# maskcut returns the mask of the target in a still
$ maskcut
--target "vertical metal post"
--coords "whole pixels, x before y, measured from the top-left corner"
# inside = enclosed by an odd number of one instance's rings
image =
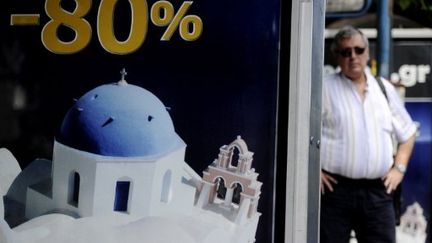
[[[321,88],[324,50],[324,37],[325,1],[317,0],[292,1],[290,63],[289,86],[287,159],[286,178],[286,202],[285,233],[285,243],[315,243],[319,241],[319,200],[320,196],[319,187],[320,178],[319,149],[319,143],[321,127]]]
[[[311,91],[311,84],[312,36],[313,2],[305,0],[292,1],[291,25],[290,42],[291,47],[290,57],[288,120],[287,162],[286,175],[286,192],[285,243],[306,243],[308,231],[308,176],[309,154],[309,131]]]
[[[311,89],[310,126],[309,162],[308,175],[308,230],[307,242],[312,243],[319,242],[319,232],[320,192],[320,173],[321,169],[320,162],[320,150],[321,128],[321,115],[322,93],[322,86],[324,59],[324,45],[325,13],[325,1],[314,0],[313,5],[312,46],[311,75]]]
[[[389,78],[390,69],[390,60],[391,26],[391,22],[389,10],[389,0],[381,0],[377,1],[378,5],[378,9],[377,14],[378,14],[378,18],[377,49],[378,74],[385,78]]]

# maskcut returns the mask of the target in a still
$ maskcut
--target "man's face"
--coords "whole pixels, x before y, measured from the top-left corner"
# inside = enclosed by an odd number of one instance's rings
[[[362,77],[363,73],[369,59],[369,51],[364,42],[360,34],[356,34],[348,38],[342,39],[339,43],[339,47],[336,55],[336,59],[340,67],[341,67],[342,73],[354,81],[358,80]]]

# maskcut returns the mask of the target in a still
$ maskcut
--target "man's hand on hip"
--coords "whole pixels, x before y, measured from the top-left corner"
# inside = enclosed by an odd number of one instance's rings
[[[389,194],[396,189],[399,184],[400,184],[403,178],[404,174],[394,167],[392,167],[382,179],[383,179],[385,187],[386,187],[386,192]]]
[[[326,189],[330,191],[331,193],[333,190],[333,184],[337,184],[337,180],[335,179],[327,173],[321,170],[321,173],[320,178],[321,176],[320,185],[320,189],[322,194],[324,194]]]

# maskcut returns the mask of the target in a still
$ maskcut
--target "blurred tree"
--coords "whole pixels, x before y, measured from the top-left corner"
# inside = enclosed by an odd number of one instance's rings
[[[426,27],[432,27],[432,1],[428,0],[394,0],[394,13],[399,15],[404,16],[425,26]]]
[[[432,11],[432,2],[426,2],[426,0],[398,0],[397,2],[400,7],[404,10],[408,9],[410,6],[414,6],[415,8],[419,8],[422,10],[427,10]]]

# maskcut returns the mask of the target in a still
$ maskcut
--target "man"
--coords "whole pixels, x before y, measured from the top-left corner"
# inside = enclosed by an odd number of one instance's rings
[[[320,235],[321,243],[349,243],[350,231],[354,230],[359,243],[368,242],[395,242],[395,218],[393,204],[392,193],[401,182],[410,158],[415,140],[416,127],[406,110],[396,90],[387,80],[381,79],[385,88],[386,96],[367,66],[369,58],[368,39],[357,29],[349,26],[341,29],[335,37],[331,49],[341,70],[340,72],[326,77],[323,82],[323,101],[321,153],[321,230]],[[398,142],[397,151],[393,152],[392,133]]]

